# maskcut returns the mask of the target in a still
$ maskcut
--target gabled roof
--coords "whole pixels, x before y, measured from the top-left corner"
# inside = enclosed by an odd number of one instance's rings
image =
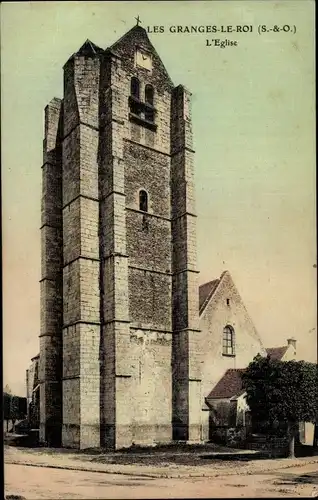
[[[286,352],[288,348],[288,346],[284,346],[280,347],[266,348],[267,353],[270,357],[271,359],[276,360],[281,360]]]
[[[220,282],[220,279],[215,279],[200,286],[199,289],[199,313],[201,314],[205,308],[209,301],[212,296],[216,290],[217,287]]]
[[[218,399],[228,399],[233,397],[237,397],[244,394],[245,390],[242,388],[242,384],[241,375],[244,371],[244,369],[228,369],[223,376],[209,394],[205,400]]]

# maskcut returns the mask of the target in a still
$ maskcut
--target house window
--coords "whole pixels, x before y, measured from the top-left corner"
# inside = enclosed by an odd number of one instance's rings
[[[227,355],[234,356],[235,354],[235,347],[234,330],[231,326],[227,325],[224,329],[223,332],[223,355]]]
[[[154,103],[154,90],[152,86],[152,85],[147,84],[145,87],[145,119],[150,122],[154,122],[154,111],[153,107]]]
[[[148,212],[148,195],[146,191],[144,190],[140,190],[139,195],[139,210],[144,212]]]

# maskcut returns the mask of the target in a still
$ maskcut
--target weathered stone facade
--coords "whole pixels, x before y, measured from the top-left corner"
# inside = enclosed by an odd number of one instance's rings
[[[138,443],[151,444],[175,439],[200,440],[201,396],[200,361],[198,355],[198,290],[196,262],[196,227],[192,138],[189,92],[181,86],[175,88],[143,28],[136,26],[105,52],[88,41],[64,65],[64,98],[52,100],[46,109],[43,176],[40,366],[40,441],[50,444],[81,448],[102,446],[111,449]],[[136,63],[136,50],[151,60],[152,70]],[[138,98],[132,94],[132,78],[139,78]],[[141,192],[146,193],[147,207],[140,207]],[[153,94],[148,104],[149,85]]]
[[[211,390],[228,369],[246,367],[256,354],[266,352],[228,271],[222,277],[198,288],[194,170],[190,101],[192,95],[182,86],[174,87],[160,59],[143,28],[136,26],[105,51],[88,41],[64,65],[64,96],[62,100],[54,98],[45,110],[44,162],[43,166],[41,320],[39,374],[40,392],[40,441],[51,445],[78,448],[100,447],[114,449],[139,444],[153,444],[179,440],[197,442],[209,439],[209,409],[204,402]],[[224,353],[224,327],[232,329],[235,354]]]
[[[225,271],[218,280],[212,281],[211,293],[207,295],[206,302],[202,301],[200,312],[201,344],[202,388],[203,398],[207,398],[210,392],[229,369],[236,369],[245,368],[257,354],[266,356],[267,352],[257,331],[247,311],[229,272]],[[230,326],[233,330],[233,353],[225,353],[223,349],[222,335],[225,326]],[[210,428],[209,417],[209,409],[203,402],[203,407],[201,423],[203,440],[209,439]]]

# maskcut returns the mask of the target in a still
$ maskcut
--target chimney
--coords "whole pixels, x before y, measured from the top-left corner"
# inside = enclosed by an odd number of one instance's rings
[[[288,346],[291,345],[293,346],[295,351],[296,351],[296,343],[298,341],[294,338],[291,338],[287,339]]]

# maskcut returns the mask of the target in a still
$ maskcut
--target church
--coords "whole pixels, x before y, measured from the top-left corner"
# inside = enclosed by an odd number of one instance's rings
[[[40,443],[81,449],[99,447],[111,450],[138,444],[149,445],[174,441],[203,442],[209,439],[209,406],[206,398],[227,371],[246,367],[257,353],[266,355],[266,351],[228,271],[202,286],[198,286],[194,168],[191,116],[191,94],[182,84],[175,87],[145,30],[138,24],[105,51],[88,40],[64,65],[64,99],[53,98],[45,109],[45,135],[43,145],[41,224],[41,319],[38,373]]]

